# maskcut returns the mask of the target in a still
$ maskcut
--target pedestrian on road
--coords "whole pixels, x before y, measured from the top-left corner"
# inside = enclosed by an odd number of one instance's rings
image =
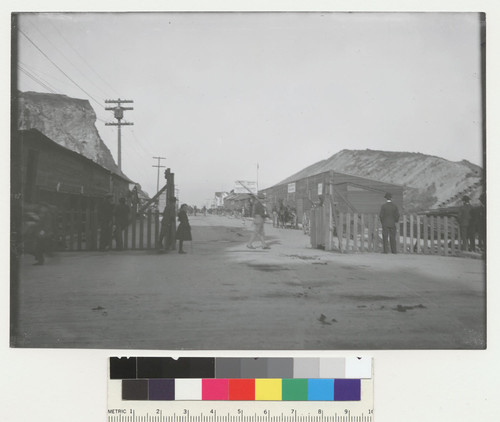
[[[460,229],[461,243],[461,249],[464,251],[472,250],[473,252],[475,249],[475,239],[473,219],[472,210],[472,206],[470,203],[470,198],[468,195],[464,195],[462,199],[463,205],[459,209],[457,217]]]
[[[178,249],[179,254],[183,254],[187,253],[183,250],[183,241],[192,241],[191,229],[188,217],[186,212],[188,207],[187,204],[183,204],[180,209],[178,216],[179,225],[177,229],[176,237],[179,241],[179,251]]]
[[[250,203],[252,207],[252,214],[254,225],[254,230],[250,239],[247,245],[248,249],[255,249],[253,242],[258,238],[260,239],[263,249],[271,249],[267,245],[265,241],[264,225],[266,216],[266,212],[263,203],[260,201],[264,198],[262,196],[256,197],[253,194],[250,198]]]
[[[127,229],[129,222],[129,216],[130,210],[128,206],[124,197],[121,197],[118,204],[115,209],[115,230],[116,246],[117,250],[123,250],[123,233],[125,229]]]
[[[105,196],[103,203],[101,205],[99,214],[100,230],[100,251],[106,251],[111,249],[112,243],[112,238],[113,222],[114,212],[113,195],[110,193]]]
[[[159,240],[158,244],[159,250],[163,247],[165,252],[168,252],[175,243],[176,209],[175,210],[176,197],[170,197],[164,210],[162,218],[161,225]],[[165,239],[165,244],[162,243]]]
[[[386,199],[386,203],[382,205],[380,211],[379,215],[380,221],[382,225],[383,245],[383,251],[386,255],[389,251],[389,241],[390,243],[390,249],[393,254],[397,254],[396,237],[396,224],[399,220],[400,215],[398,208],[392,201],[392,193],[387,192],[384,197]]]

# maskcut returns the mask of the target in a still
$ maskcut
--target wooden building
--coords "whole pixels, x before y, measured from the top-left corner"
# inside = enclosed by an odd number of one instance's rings
[[[124,175],[115,173],[107,169],[78,153],[61,146],[35,129],[17,131],[17,139],[13,140],[12,146],[17,149],[17,154],[13,154],[17,159],[17,163],[13,162],[13,177],[19,177],[19,182],[12,185],[19,188],[24,204],[45,202],[62,210],[93,208],[100,203],[106,194],[112,194],[116,203],[120,197],[129,197],[134,183]]]
[[[343,212],[371,214],[379,212],[381,206],[385,201],[384,196],[387,191],[393,195],[392,200],[402,211],[403,207],[403,186],[378,181],[356,176],[331,171],[327,171],[297,179],[292,176],[280,183],[269,188],[259,191],[265,195],[268,211],[278,207],[282,204],[296,210],[297,217],[301,222],[303,214],[311,209],[315,205],[321,204],[326,195],[331,195],[338,212]]]

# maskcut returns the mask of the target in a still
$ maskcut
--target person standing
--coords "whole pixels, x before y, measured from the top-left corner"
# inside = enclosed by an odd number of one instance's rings
[[[129,221],[129,216],[130,210],[126,203],[124,196],[119,199],[119,203],[116,207],[115,212],[115,224],[116,228],[115,230],[116,244],[117,250],[123,250],[123,234],[124,230],[128,227]]]
[[[386,199],[386,203],[382,205],[380,211],[379,215],[380,221],[382,225],[383,245],[383,251],[386,255],[389,251],[389,242],[390,244],[390,249],[393,254],[397,254],[396,237],[396,224],[399,220],[400,215],[398,207],[392,202],[392,193],[387,192],[384,197]]]
[[[114,205],[112,201],[113,197],[113,194],[107,194],[105,197],[100,209],[99,217],[100,227],[100,251],[106,251],[111,249],[112,243],[113,215],[114,217]]]
[[[165,252],[169,252],[175,239],[176,211],[175,207],[176,199],[175,197],[170,197],[164,210],[162,219],[161,224],[160,236],[159,237],[158,246],[160,249],[164,247]],[[163,245],[164,238],[166,243]]]
[[[178,216],[179,225],[176,232],[176,237],[179,241],[179,247],[178,254],[183,254],[187,253],[183,250],[183,241],[192,241],[191,228],[189,222],[187,214],[187,204],[183,204],[180,209]]]
[[[264,225],[265,221],[266,213],[264,206],[260,200],[256,197],[253,194],[250,198],[251,210],[251,214],[253,218],[254,226],[254,230],[250,239],[247,245],[248,249],[255,249],[253,242],[258,238],[260,239],[263,249],[271,249],[267,245],[265,241]]]
[[[460,230],[461,242],[461,247],[462,251],[468,251],[470,246],[471,251],[475,249],[475,240],[473,224],[472,219],[472,206],[470,203],[470,198],[468,195],[464,195],[462,199],[463,205],[459,209],[457,218]]]

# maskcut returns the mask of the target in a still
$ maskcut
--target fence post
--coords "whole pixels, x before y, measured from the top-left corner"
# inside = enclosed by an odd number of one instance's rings
[[[316,209],[312,207],[310,214],[310,234],[309,232],[310,237],[311,247],[313,248],[317,248],[316,233]]]
[[[351,249],[351,222],[350,213],[346,213],[345,215],[346,233],[346,252],[349,252]]]
[[[147,213],[147,248],[150,249],[151,247],[151,242],[152,236],[151,238],[152,220],[152,211],[150,208]]]
[[[364,214],[361,214],[360,217],[360,251],[363,252],[364,252],[365,239],[365,229],[364,218]]]
[[[144,249],[144,218],[142,212],[139,216],[139,249]]]
[[[410,253],[413,253],[414,251],[414,217],[412,213],[410,216]]]
[[[355,213],[353,215],[353,248],[354,252],[357,252],[359,250],[358,247],[358,215],[359,214]]]
[[[430,219],[430,252],[431,254],[435,254],[436,253],[435,242],[435,220],[434,216],[431,216]]]
[[[441,235],[441,217],[437,216],[436,219],[436,230],[437,250],[437,254],[440,255],[442,254]]]
[[[423,253],[426,254],[428,253],[428,217],[424,215],[423,218]]]
[[[407,253],[407,218],[406,214],[404,215],[403,216],[403,253]]]
[[[154,214],[154,218],[155,236],[155,248],[158,249],[159,245],[159,210],[155,210]]]
[[[455,222],[452,220],[450,224],[450,231],[451,231],[450,235],[451,249],[450,251],[451,255],[456,255],[456,248],[455,241],[456,229]]]
[[[132,210],[131,223],[132,232],[131,235],[132,235],[131,244],[131,249],[136,249],[136,241],[137,221],[137,212],[135,204]]]
[[[446,215],[444,218],[444,255],[446,255],[447,256],[449,252],[448,247],[448,218]]]
[[[344,215],[343,213],[339,213],[338,223],[337,232],[339,244],[339,249],[342,253],[345,250],[343,246],[343,225]]]
[[[416,217],[416,224],[417,232],[416,236],[417,248],[417,253],[420,253],[421,251],[421,246],[420,241],[421,237],[420,222],[420,217],[418,214]]]

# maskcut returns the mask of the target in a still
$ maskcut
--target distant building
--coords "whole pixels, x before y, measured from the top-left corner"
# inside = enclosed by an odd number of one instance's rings
[[[92,208],[98,204],[106,194],[112,194],[116,203],[120,197],[131,198],[134,183],[123,174],[118,174],[107,169],[78,153],[63,147],[35,129],[18,131],[13,143],[13,177],[17,177],[21,180],[17,185],[21,192],[23,203],[31,203],[44,202],[56,206],[61,210]]]
[[[259,192],[265,195],[268,210],[279,207],[281,203],[295,209],[300,222],[304,213],[311,209],[313,205],[321,203],[325,196],[331,193],[338,212],[365,213],[378,213],[381,205],[385,202],[384,194],[389,191],[393,196],[392,200],[402,211],[403,207],[403,186],[378,181],[356,176],[331,171],[327,171],[294,180],[293,177],[286,179],[280,183]]]
[[[214,200],[214,204],[217,209],[222,209],[224,206],[224,200],[228,195],[228,193],[226,192],[215,192]]]

